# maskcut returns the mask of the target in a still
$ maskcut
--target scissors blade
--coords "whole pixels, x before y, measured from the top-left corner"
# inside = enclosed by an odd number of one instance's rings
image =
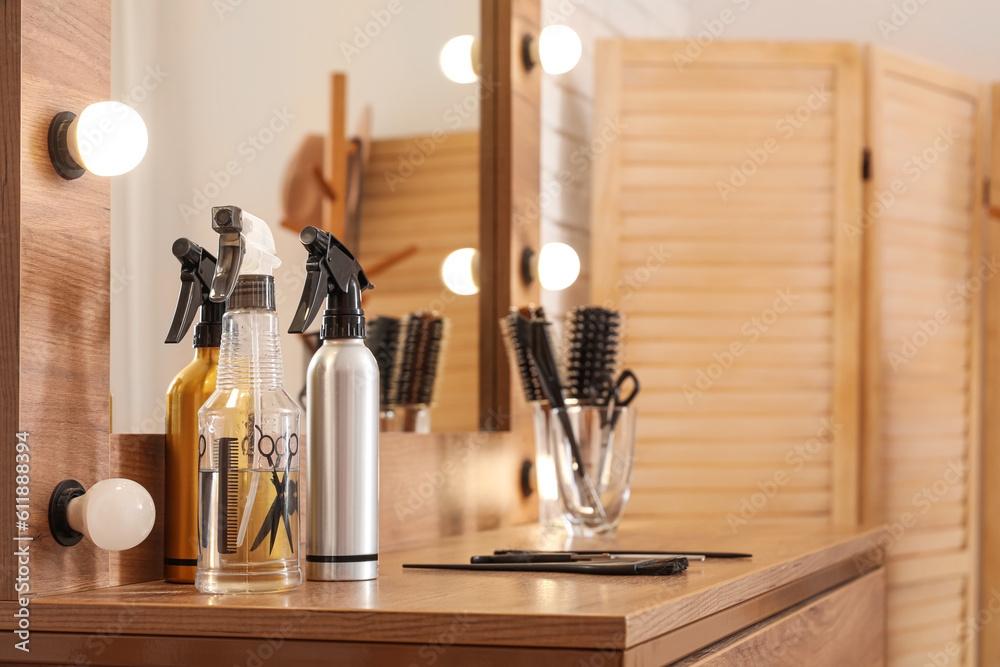
[[[251,547],[251,551],[252,551],[259,547],[270,530],[274,530],[274,523],[273,516],[277,509],[277,499],[272,504],[256,538]]]
[[[295,553],[294,549],[294,545],[290,526],[289,513],[286,511],[282,511],[282,517],[283,521],[290,548],[292,553]]]
[[[275,542],[280,526],[280,518],[278,518],[284,514],[284,505],[283,498],[278,498],[275,502],[275,512],[270,516],[271,524],[271,528],[269,549],[269,553],[273,552]]]

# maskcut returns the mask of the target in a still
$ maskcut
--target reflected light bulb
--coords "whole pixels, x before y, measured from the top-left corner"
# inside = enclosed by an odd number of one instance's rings
[[[108,101],[92,104],[85,108],[81,114],[73,120],[67,131],[67,147],[73,160],[91,173],[101,176],[114,176],[126,173],[139,164],[145,155],[148,143],[148,133],[142,118],[134,109],[120,102]]]
[[[476,41],[472,35],[462,35],[449,40],[442,49],[440,56],[440,65],[445,75],[451,80],[458,83],[471,83],[476,81],[478,77],[476,71],[475,59]]]
[[[553,25],[545,28],[540,34],[538,46],[540,63],[545,72],[549,74],[560,74],[570,71],[580,60],[582,53],[582,43],[580,38],[572,28],[562,25]]]
[[[551,291],[557,291],[565,289],[572,285],[579,275],[581,268],[579,256],[571,246],[563,243],[547,243],[541,249],[538,260],[538,275],[542,288]]]
[[[442,267],[442,278],[447,288],[459,295],[473,295],[479,293],[478,278],[478,251],[474,248],[463,248],[453,252],[447,256]]]

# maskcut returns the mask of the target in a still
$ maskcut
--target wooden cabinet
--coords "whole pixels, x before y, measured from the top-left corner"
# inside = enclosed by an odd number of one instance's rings
[[[724,521],[737,533],[763,519],[794,529],[806,525],[885,524],[888,566],[887,659],[891,665],[918,664],[957,640],[967,665],[976,663],[979,634],[964,631],[963,621],[978,614],[980,508],[983,292],[997,268],[983,257],[984,94],[977,81],[879,49],[847,44],[718,42],[693,59],[683,57],[685,42],[610,41],[599,45],[594,127],[620,127],[595,164],[593,235],[595,300],[617,304],[628,316],[626,362],[644,380],[631,516],[693,516]]]
[[[497,548],[564,548],[565,536],[547,535],[535,524],[386,549],[381,556],[379,580],[364,582],[310,582],[284,595],[206,596],[187,586],[153,582],[38,598],[31,603],[31,653],[16,652],[11,641],[0,645],[0,661],[110,665],[214,665],[245,661],[251,655],[268,664],[477,665],[533,665],[548,667],[595,665],[642,667],[680,664],[757,666],[794,665],[882,664],[884,577],[878,546],[881,530],[816,529],[797,532],[757,526],[738,536],[727,530],[693,529],[661,521],[624,522],[616,538],[588,542],[589,548],[649,549],[694,548],[752,552],[752,559],[692,561],[685,574],[663,577],[611,577],[563,574],[447,571],[402,569],[403,562],[460,562]],[[12,630],[14,603],[0,603],[0,629]]]
[[[884,664],[884,638],[880,618],[884,614],[885,572],[879,570],[811,599],[719,642],[677,663],[675,667],[745,667],[751,665],[766,665],[770,667],[840,667],[844,665],[871,667]]]

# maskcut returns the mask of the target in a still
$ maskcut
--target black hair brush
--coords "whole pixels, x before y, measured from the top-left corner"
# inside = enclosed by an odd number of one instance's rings
[[[597,307],[576,307],[566,316],[566,343],[564,359],[564,371],[567,397],[586,404],[603,405],[610,394],[619,363],[621,344],[621,316],[618,311]]]
[[[432,406],[436,383],[443,358],[442,349],[446,335],[446,320],[433,312],[418,312],[412,314],[407,318],[401,338],[402,344],[398,373],[393,379],[391,394],[391,403],[404,409],[403,431],[417,431],[417,415],[422,409]]]
[[[380,404],[383,411],[390,405],[393,377],[398,365],[398,360],[400,345],[401,322],[398,318],[379,316],[368,323],[365,344],[376,359],[380,375]]]
[[[546,399],[540,385],[538,373],[531,355],[533,329],[532,322],[536,316],[535,309],[531,307],[520,308],[511,308],[507,316],[500,320],[500,327],[503,334],[509,362],[512,366],[517,368],[527,403],[537,403]]]
[[[544,311],[539,307],[536,312],[536,318],[532,323],[530,357],[534,364],[542,391],[551,406],[553,413],[557,415],[570,448],[574,472],[593,510],[604,518],[606,514],[598,493],[585,469],[581,450],[569,416],[556,360],[548,330],[550,324],[545,318]]]

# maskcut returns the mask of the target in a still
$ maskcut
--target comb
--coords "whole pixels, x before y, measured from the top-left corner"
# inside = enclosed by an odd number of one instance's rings
[[[237,437],[222,437],[215,442],[216,454],[216,459],[219,469],[219,495],[218,512],[219,548],[221,554],[235,554],[238,544],[239,474],[239,458],[240,450]]]

